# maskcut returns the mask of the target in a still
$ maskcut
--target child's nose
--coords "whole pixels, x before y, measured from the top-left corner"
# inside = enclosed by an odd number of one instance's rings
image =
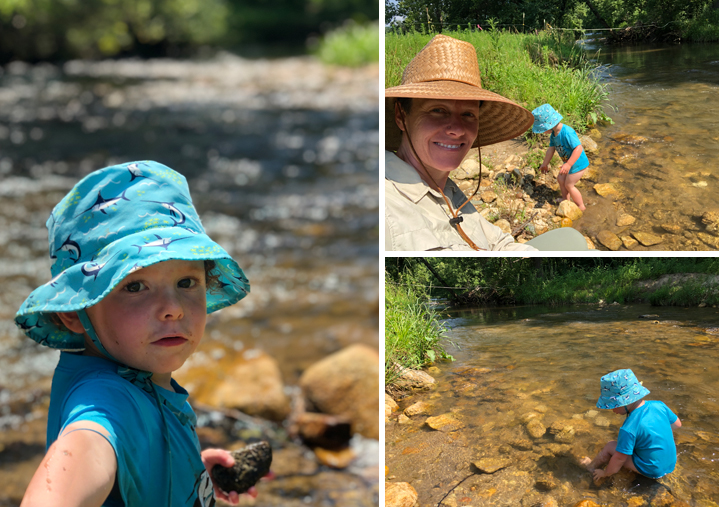
[[[179,296],[174,290],[168,290],[159,297],[161,301],[159,311],[159,316],[161,320],[169,320],[182,318],[184,314],[184,310]]]

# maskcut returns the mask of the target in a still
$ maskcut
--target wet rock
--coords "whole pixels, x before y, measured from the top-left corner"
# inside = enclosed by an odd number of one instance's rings
[[[434,417],[430,417],[424,422],[433,429],[444,432],[454,431],[465,427],[464,423],[456,419],[454,414],[448,413]]]
[[[414,370],[403,368],[398,366],[400,373],[400,379],[399,383],[402,387],[409,388],[422,388],[430,386],[436,382],[434,378],[426,372],[419,370]]]
[[[719,229],[719,211],[707,211],[702,214],[701,219],[702,223],[705,225],[708,232],[717,232]]]
[[[638,145],[643,143],[647,141],[646,137],[635,135],[623,133],[619,133],[612,138],[617,142],[623,144],[634,145]]]
[[[600,413],[596,410],[588,410],[584,415],[585,418],[590,419],[594,418]]]
[[[594,425],[600,427],[607,427],[610,425],[610,421],[606,418],[602,416],[601,416],[594,418]]]
[[[536,406],[535,405],[534,410],[537,412],[543,414],[549,411],[549,409],[546,405],[542,404],[540,404]]]
[[[673,234],[677,234],[677,235],[682,233],[683,229],[680,225],[676,224],[664,223],[665,224],[661,224],[662,229],[669,233]]]
[[[541,491],[549,491],[553,490],[557,488],[559,484],[556,478],[551,474],[545,474],[537,478],[535,485],[536,488]]]
[[[587,135],[580,136],[580,141],[585,151],[585,152],[595,154],[599,152],[597,144],[591,137]]]
[[[540,421],[536,419],[531,419],[527,424],[525,428],[530,437],[534,439],[538,439],[543,437],[546,432],[546,428]]]
[[[213,406],[237,409],[247,414],[275,421],[280,421],[286,418],[290,411],[289,399],[285,394],[281,372],[277,361],[263,351],[249,358],[243,355],[234,366],[223,371],[223,375],[214,386],[210,381],[211,376],[195,387],[196,397],[197,401]]]
[[[322,413],[346,417],[352,421],[353,433],[359,433],[367,438],[379,439],[379,424],[377,410],[379,403],[379,357],[376,349],[356,343],[310,366],[301,377],[299,383],[308,401]]]
[[[573,221],[575,221],[582,217],[582,212],[576,204],[568,200],[563,200],[558,206],[556,213],[557,216],[569,218]]]
[[[572,219],[571,219],[567,217],[563,217],[561,220],[560,226],[563,227],[572,227],[573,223]]]
[[[328,448],[334,448],[346,446],[351,438],[351,421],[347,418],[318,413],[304,412],[293,417],[290,433],[301,438],[307,445],[314,446],[320,446]]]
[[[554,440],[559,443],[566,443],[564,444],[571,443],[574,439],[575,433],[575,429],[571,426],[567,426],[559,432],[554,435]]]
[[[545,448],[554,456],[567,456],[571,454],[571,446],[566,444],[552,443],[546,445]]]
[[[628,507],[644,507],[648,504],[647,503],[643,497],[637,496],[635,496],[628,499],[627,502]]]
[[[530,440],[526,439],[515,439],[508,444],[514,448],[523,451],[527,451],[533,449],[533,444]]]
[[[604,183],[602,184],[598,184],[594,185],[593,189],[594,189],[596,193],[603,197],[610,197],[615,198],[621,195],[620,191],[615,184],[611,183]]]
[[[596,247],[593,241],[588,236],[584,235],[584,238],[587,244],[588,249],[591,250],[596,250]]]
[[[430,410],[430,406],[427,402],[419,401],[410,406],[406,408],[403,412],[407,417],[411,417],[417,415],[424,415],[428,414]]]
[[[619,249],[623,244],[617,235],[607,230],[601,230],[597,235],[597,239],[602,245],[611,250],[615,251]]]
[[[635,248],[639,243],[635,239],[630,236],[626,235],[620,237],[623,245],[626,249],[631,250]]]
[[[644,246],[650,246],[658,244],[664,241],[662,237],[651,233],[641,232],[631,232],[632,236]]]
[[[716,249],[719,249],[719,237],[714,236],[703,232],[698,232],[697,237],[704,243]]]
[[[650,503],[650,507],[670,507],[674,503],[675,499],[671,493],[667,489],[662,489],[652,498]]]
[[[409,483],[403,482],[394,483],[390,482],[385,482],[385,507],[414,507],[417,502],[418,495],[416,491]]]
[[[386,419],[395,411],[399,409],[399,406],[389,394],[385,393],[385,417]]]
[[[541,416],[542,415],[537,412],[527,412],[520,417],[520,421],[521,423],[526,425],[527,423],[533,419],[540,418]]]
[[[429,374],[434,374],[432,375],[438,374],[442,371],[437,367],[436,366],[432,366],[427,369],[427,370]]]
[[[238,493],[243,493],[253,486],[264,476],[269,472],[272,459],[272,450],[268,442],[258,442],[236,451],[230,451],[236,463],[231,467],[224,467],[216,464],[211,470],[213,482],[221,489],[226,492],[236,491]]]
[[[352,448],[348,447],[340,449],[327,449],[320,447],[315,447],[313,450],[319,462],[323,465],[336,469],[342,469],[347,468],[356,457],[356,454]]]
[[[496,192],[492,191],[486,191],[481,193],[481,198],[483,202],[488,203],[494,202],[497,198],[497,196]]]
[[[480,473],[492,474],[496,472],[501,469],[507,468],[511,463],[511,459],[504,457],[498,458],[482,458],[477,461],[471,463]]]
[[[403,414],[399,414],[397,422],[400,424],[409,424],[411,421],[411,419],[405,415]]]
[[[599,507],[601,506],[592,500],[584,499],[586,500],[582,500],[574,505],[573,507]]]
[[[636,222],[636,218],[628,214],[622,214],[617,218],[616,225],[619,227],[623,227],[631,225]]]

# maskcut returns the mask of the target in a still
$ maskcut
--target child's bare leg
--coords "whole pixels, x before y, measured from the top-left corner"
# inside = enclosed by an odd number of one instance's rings
[[[592,461],[587,457],[580,460],[580,464],[586,468],[591,471],[609,462],[610,458],[616,453],[616,449],[617,441],[609,441],[605,446],[597,455]],[[633,468],[633,462],[632,465]]]
[[[566,176],[568,175],[562,174],[560,173],[557,177],[558,184],[559,184],[561,193],[562,195],[562,199],[560,200],[566,200],[568,197],[568,190],[566,186]]]
[[[586,208],[583,202],[583,199],[580,191],[575,187],[576,183],[580,180],[583,174],[583,171],[579,171],[581,172],[566,175],[564,183],[568,193],[571,197],[574,203],[578,206],[580,210],[584,211]]]

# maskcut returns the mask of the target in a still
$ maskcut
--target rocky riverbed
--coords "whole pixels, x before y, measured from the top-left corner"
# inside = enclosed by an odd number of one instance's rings
[[[680,201],[678,194],[666,197],[676,205],[673,212],[663,210],[668,201],[656,202],[655,193],[675,180],[678,187],[704,188],[716,179],[710,171],[679,171],[681,177],[676,176],[678,167],[686,165],[686,160],[678,158],[674,161],[678,166],[671,169],[651,163],[643,163],[642,159],[656,157],[664,145],[672,142],[673,138],[652,139],[623,132],[613,133],[610,139],[603,139],[600,130],[594,129],[580,138],[591,163],[577,187],[582,193],[587,208],[583,213],[571,202],[556,203],[561,196],[556,178],[560,165],[555,155],[551,172],[545,175],[538,172],[545,150],[537,148],[530,150],[526,144],[517,139],[483,149],[483,184],[472,201],[485,217],[523,242],[556,227],[574,227],[584,235],[590,248],[614,251],[669,250],[716,250],[719,246],[719,209],[709,204],[695,206]],[[476,190],[479,170],[478,152],[475,148],[468,155],[460,168],[451,174],[468,197]],[[661,183],[653,188],[651,184],[639,194],[627,191],[624,178],[633,178],[633,187],[645,181]]]

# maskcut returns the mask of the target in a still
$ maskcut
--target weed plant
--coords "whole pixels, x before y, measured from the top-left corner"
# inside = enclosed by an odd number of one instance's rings
[[[507,97],[531,110],[544,103],[549,103],[564,116],[564,121],[581,133],[600,120],[612,121],[605,114],[605,104],[608,97],[608,90],[595,71],[596,67],[569,38],[551,33],[526,34],[512,33],[491,28],[485,31],[460,30],[445,33],[452,37],[469,42],[476,48],[483,87]],[[403,35],[387,33],[385,39],[386,77],[385,87],[400,85],[403,69],[431,38],[432,34],[414,33]]]
[[[323,63],[350,67],[356,67],[380,60],[379,59],[379,26],[375,23],[361,25],[354,22],[350,22],[341,28],[331,32],[324,37],[318,46],[317,55]]]
[[[395,386],[403,369],[418,369],[439,359],[453,359],[445,351],[440,342],[446,330],[435,313],[428,307],[428,299],[423,290],[404,284],[394,284],[388,281],[385,288],[385,386],[390,387]]]

